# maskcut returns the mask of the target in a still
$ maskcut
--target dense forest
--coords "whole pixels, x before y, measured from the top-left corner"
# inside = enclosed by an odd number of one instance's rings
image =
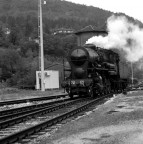
[[[38,0],[0,0],[0,82],[6,82],[7,85],[13,86],[34,85],[35,83],[35,71],[39,69],[39,44],[37,43],[38,35]],[[93,7],[89,6],[75,4],[70,2],[58,0],[47,0],[47,4],[42,6],[43,8],[43,24],[44,46],[45,68],[54,63],[58,63],[62,62],[62,58],[66,56],[67,52],[72,48],[74,48],[77,43],[75,34],[69,34],[55,35],[52,33],[58,29],[70,29],[74,31],[74,32],[83,28],[86,26],[91,25],[95,26],[98,29],[106,28],[105,25],[108,17],[109,17],[114,13]],[[135,21],[133,18],[127,17],[133,21]],[[142,24],[138,20],[138,23]]]

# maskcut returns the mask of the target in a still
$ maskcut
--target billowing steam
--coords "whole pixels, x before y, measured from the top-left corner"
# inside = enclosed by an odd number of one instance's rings
[[[89,39],[86,43],[91,43],[96,45],[97,46],[102,47],[108,49],[117,49],[120,51],[125,53],[125,56],[128,61],[132,62],[136,62],[142,58],[143,58],[143,29],[139,28],[139,26],[129,22],[125,16],[114,16],[114,15],[107,19],[107,25],[108,35],[103,37],[104,36],[95,36]]]

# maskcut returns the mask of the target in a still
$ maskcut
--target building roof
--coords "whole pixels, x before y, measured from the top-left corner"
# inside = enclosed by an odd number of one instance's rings
[[[54,63],[56,64],[52,64],[45,68],[45,69],[49,69],[56,66],[60,66],[59,65],[63,67],[63,64],[59,63]]]
[[[73,34],[74,32],[74,30],[69,28],[57,28],[59,29],[54,29],[52,33],[54,34],[52,35],[61,34]]]
[[[66,64],[60,63],[54,63],[56,64],[52,64],[45,68],[45,70],[52,69],[54,67],[58,67],[59,66],[63,67],[64,66],[66,68],[70,68],[65,65]]]
[[[103,33],[107,33],[106,27],[105,23],[102,27],[96,27],[91,25],[87,26],[84,28],[74,33],[76,34],[79,35],[77,34],[88,32],[96,32],[101,33],[99,32]]]

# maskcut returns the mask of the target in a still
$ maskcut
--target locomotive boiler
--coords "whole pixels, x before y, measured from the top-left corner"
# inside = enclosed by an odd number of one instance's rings
[[[127,84],[127,78],[128,77],[123,74],[125,68],[127,70],[125,65],[121,64],[119,59],[119,55],[111,50],[107,50],[102,48],[97,47],[91,44],[87,44],[83,46],[78,46],[70,51],[67,57],[67,63],[66,61],[64,72],[65,70],[65,79],[62,84],[62,87],[66,89],[67,92],[71,98],[75,95],[79,95],[80,96],[84,95],[88,95],[92,97],[97,96],[101,94],[107,94],[111,92],[124,90],[126,88]]]

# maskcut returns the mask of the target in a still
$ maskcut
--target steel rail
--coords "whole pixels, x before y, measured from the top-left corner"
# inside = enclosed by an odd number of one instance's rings
[[[3,120],[10,119],[14,117],[18,117],[18,116],[30,113],[36,111],[46,108],[47,108],[54,104],[54,105],[62,102],[71,101],[70,97],[69,99],[65,99],[51,102],[41,104],[37,104],[29,106],[26,106],[18,108],[11,109],[3,111],[0,111],[0,121]]]
[[[103,98],[107,97],[107,95],[105,96],[95,99],[88,103],[83,105],[76,109],[72,110],[69,112],[63,114],[52,119],[41,123],[31,127],[23,130],[19,132],[12,134],[1,139],[0,138],[0,143],[3,144],[10,144],[21,140],[33,134],[42,130],[55,124],[59,122],[61,122],[61,121],[73,116],[78,113],[86,109],[92,105],[97,103],[103,99]],[[110,95],[112,94],[108,94],[108,96]]]
[[[10,100],[6,101],[0,102],[0,106],[8,105],[12,104],[16,104],[30,102],[35,101],[48,100],[55,99],[68,96],[68,94],[61,94],[63,95],[58,95],[52,96],[54,95],[50,96],[41,97],[31,98],[17,100],[13,100],[9,101]]]
[[[69,98],[65,99],[57,100],[51,102],[47,102],[39,104],[35,104],[21,107],[9,109],[8,110],[4,110],[0,111],[0,117],[5,115],[12,114],[20,112],[25,111],[36,108],[40,108],[46,106],[47,105],[51,105],[57,103],[59,103],[65,101],[72,100]],[[73,99],[79,98],[77,97]]]
[[[47,107],[49,108],[44,108],[40,110],[26,114],[15,118],[9,119],[5,121],[0,122],[0,129],[7,128],[5,127],[11,126],[18,123],[25,121],[30,118],[38,115],[45,114],[51,112],[52,112],[59,109],[67,106],[73,104],[73,103],[82,101],[88,98],[83,98],[85,99],[81,99],[73,100],[69,102],[65,102],[64,104],[60,104],[55,106]]]

